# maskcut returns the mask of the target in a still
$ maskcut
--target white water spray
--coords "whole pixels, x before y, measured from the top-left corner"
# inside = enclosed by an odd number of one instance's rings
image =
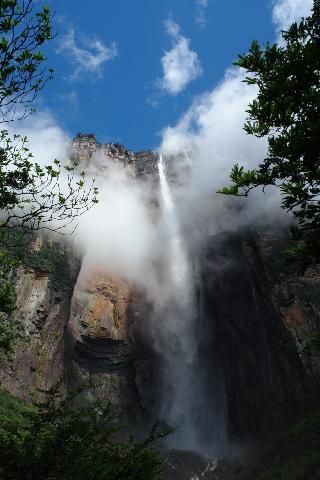
[[[168,263],[164,280],[166,293],[164,300],[156,308],[157,326],[159,337],[157,341],[157,347],[163,359],[162,386],[164,394],[162,399],[161,412],[163,418],[167,421],[169,425],[177,427],[177,431],[171,438],[171,445],[180,448],[197,449],[198,445],[197,418],[199,406],[199,397],[197,368],[196,313],[191,263],[188,257],[186,246],[179,227],[179,220],[166,175],[163,157],[160,153],[158,167],[159,173],[162,208],[167,236]]]
[[[170,279],[173,288],[176,293],[181,295],[184,291],[184,297],[189,295],[191,287],[191,274],[185,246],[179,229],[178,219],[168,182],[167,182],[164,163],[162,154],[160,154],[158,169],[159,169],[160,187],[165,218],[168,234],[169,249],[168,250],[169,257]]]

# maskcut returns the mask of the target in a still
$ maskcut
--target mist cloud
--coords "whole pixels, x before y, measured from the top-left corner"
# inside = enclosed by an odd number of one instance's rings
[[[108,158],[105,154],[101,153],[95,155],[91,162],[88,174],[96,178],[99,191],[99,204],[93,209],[81,218],[79,227],[76,232],[76,239],[85,253],[85,258],[82,269],[83,274],[95,270],[104,271],[126,280],[146,291],[153,301],[159,288],[155,264],[161,262],[163,253],[161,238],[162,233],[161,226],[154,219],[150,208],[152,193],[147,184],[133,180],[125,167],[115,160]]]

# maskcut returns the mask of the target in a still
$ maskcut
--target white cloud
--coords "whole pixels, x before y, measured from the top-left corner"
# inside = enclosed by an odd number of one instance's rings
[[[174,153],[183,151],[190,147],[193,153],[193,162],[191,182],[185,195],[181,194],[183,199],[181,207],[185,225],[191,225],[195,231],[197,227],[214,231],[225,226],[229,228],[241,224],[262,221],[267,223],[269,219],[288,219],[287,214],[279,208],[281,202],[279,190],[272,188],[265,194],[257,190],[251,192],[249,201],[242,199],[227,198],[215,193],[220,188],[230,184],[229,176],[232,165],[238,163],[247,168],[254,168],[264,159],[267,152],[266,138],[258,139],[243,132],[243,126],[247,115],[246,111],[249,103],[255,98],[257,92],[255,86],[249,86],[242,82],[244,75],[241,69],[232,68],[227,71],[220,84],[196,99],[187,111],[182,116],[176,125],[165,128],[162,133],[162,142],[160,149],[165,152]],[[279,0],[274,3],[272,12],[277,38],[281,29],[287,28],[293,21],[309,14],[312,6],[312,0]],[[240,215],[239,208],[228,210],[224,206],[228,203],[245,206]]]
[[[209,0],[196,0],[196,8],[197,10],[195,22],[201,29],[205,29],[207,25],[207,17],[206,10],[208,6]]]
[[[175,154],[190,149],[192,153],[192,171],[190,182],[182,196],[180,208],[182,218],[187,229],[190,224],[194,230],[213,232],[226,227],[231,228],[262,219],[266,221],[268,211],[273,218],[275,210],[279,214],[279,195],[265,195],[261,192],[253,192],[254,201],[246,202],[247,209],[243,211],[241,216],[238,209],[226,211],[225,206],[230,199],[215,193],[217,190],[230,184],[229,177],[232,165],[238,163],[248,168],[252,168],[258,165],[265,156],[267,147],[265,139],[258,139],[245,133],[242,128],[245,121],[248,103],[255,97],[256,90],[242,82],[244,75],[239,69],[232,69],[227,71],[224,79],[217,87],[197,98],[191,106],[180,119],[176,125],[165,128],[162,133],[162,143],[160,148],[163,152]],[[245,199],[231,199],[231,203],[240,206],[244,205]]]
[[[43,166],[52,164],[53,160],[57,159],[64,163],[68,155],[71,139],[58,123],[56,119],[49,110],[36,113],[22,121],[17,121],[10,124],[8,129],[11,134],[17,133],[28,138],[28,146],[34,157],[34,161]]]
[[[70,31],[63,36],[62,36],[59,47],[57,51],[66,53],[70,59],[75,68],[74,73],[69,77],[73,80],[79,78],[80,74],[87,73],[98,77],[102,77],[102,68],[105,63],[113,59],[117,56],[117,47],[114,42],[107,46],[101,41],[97,39],[83,39],[80,37],[76,40],[74,29],[70,29]]]
[[[169,18],[165,23],[166,31],[172,40],[172,47],[170,51],[165,51],[161,61],[163,72],[163,77],[159,83],[162,90],[171,95],[176,95],[183,91],[189,83],[197,78],[202,72],[202,68],[197,53],[190,48],[190,39],[189,39],[180,34],[180,27]]]
[[[282,30],[287,29],[293,22],[298,20],[302,17],[310,14],[313,4],[313,0],[279,0],[274,3],[272,14],[272,19],[278,33]]]

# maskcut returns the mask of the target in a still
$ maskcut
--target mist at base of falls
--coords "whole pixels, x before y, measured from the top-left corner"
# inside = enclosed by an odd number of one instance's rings
[[[196,270],[197,260],[192,259],[180,227],[179,216],[167,178],[164,157],[160,153],[158,165],[160,185],[161,208],[166,237],[167,262],[164,275],[164,293],[159,296],[160,301],[155,303],[153,319],[154,325],[154,345],[161,359],[160,374],[161,392],[159,413],[161,418],[171,427],[175,428],[175,432],[169,436],[167,442],[170,447],[213,453],[222,452],[226,445],[225,422],[221,394],[222,387],[215,380],[216,373],[209,374],[208,368],[215,369],[215,365],[205,366],[201,355],[201,344],[205,335],[201,305],[201,279]],[[220,390],[213,393],[213,398],[208,393],[210,383]]]

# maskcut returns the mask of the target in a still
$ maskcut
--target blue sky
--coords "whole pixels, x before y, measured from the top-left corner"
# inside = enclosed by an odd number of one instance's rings
[[[47,48],[49,63],[55,68],[55,78],[42,93],[39,101],[38,110],[47,108],[53,113],[63,128],[71,135],[81,132],[95,132],[100,141],[118,141],[135,150],[150,149],[160,144],[159,132],[168,125],[174,125],[198,95],[211,90],[223,79],[224,73],[240,53],[245,52],[254,38],[263,43],[275,39],[275,28],[272,22],[272,10],[274,6],[271,0],[220,1],[214,0],[94,0],[89,2],[54,0],[50,4],[55,13],[55,25],[59,33]],[[278,3],[290,3],[294,0],[278,0]]]

